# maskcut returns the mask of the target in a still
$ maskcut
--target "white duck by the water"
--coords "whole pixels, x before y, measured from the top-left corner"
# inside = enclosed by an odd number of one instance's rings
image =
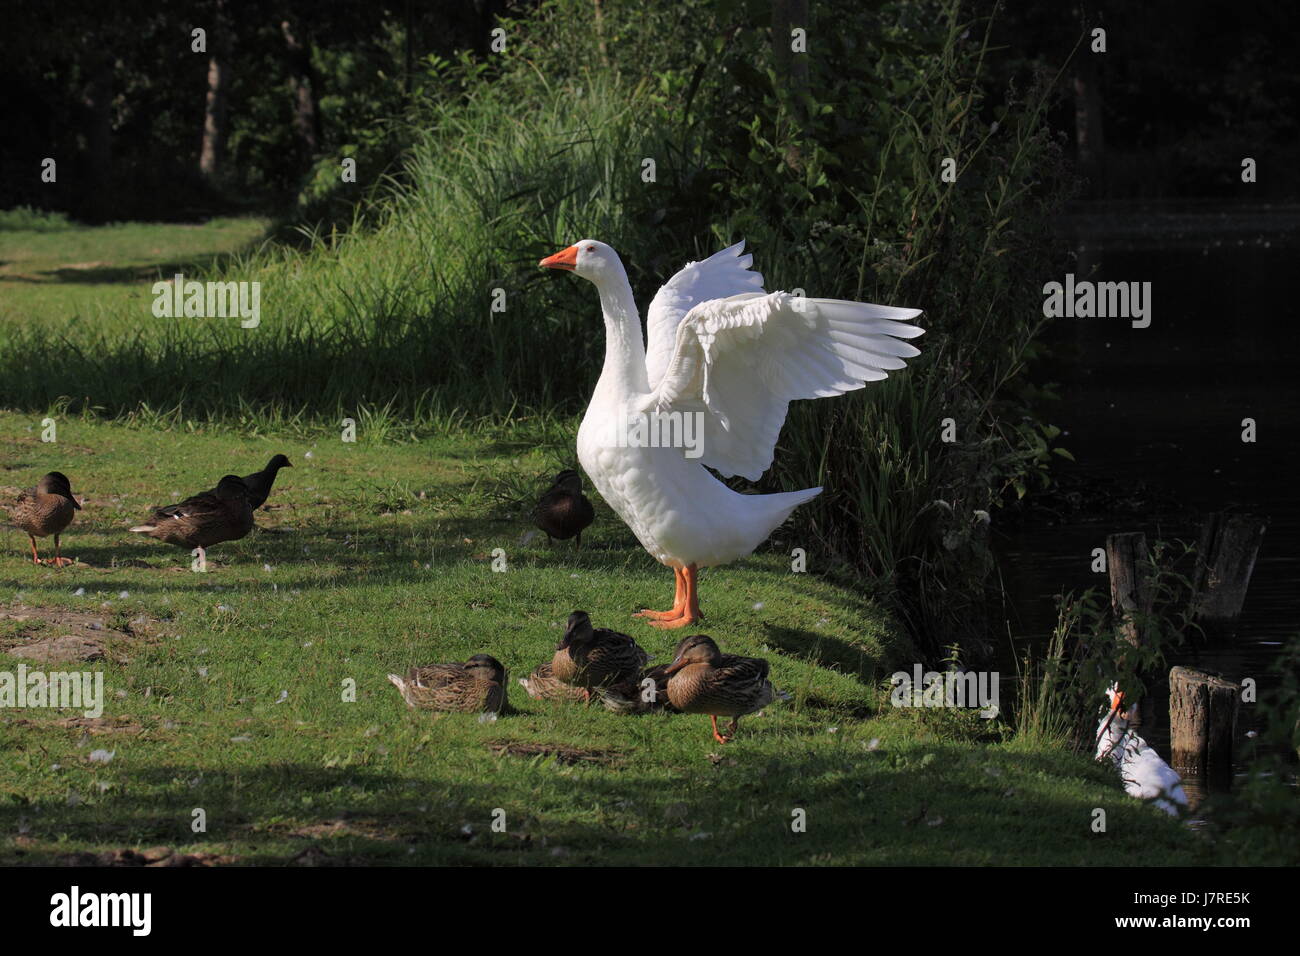
[[[600,297],[606,332],[605,363],[577,437],[578,458],[593,483],[652,556],[675,571],[676,593],[671,610],[638,612],[659,627],[683,627],[700,619],[696,571],[747,556],[800,505],[818,495],[820,487],[779,494],[747,495],[731,490],[704,467],[756,481],[771,464],[790,401],[835,396],[883,379],[920,351],[902,340],[922,335],[922,329],[907,324],[920,310],[765,292],[742,241],[702,261],[689,263],[662,287],[648,307],[646,344],[627,274],[616,252],[604,242],[583,240],[541,261],[543,267],[567,270],[594,283]],[[666,443],[657,438],[674,433],[679,440]]]
[[[1130,726],[1128,711],[1123,708],[1124,695],[1115,684],[1106,692],[1111,707],[1098,726],[1096,760],[1112,762],[1119,772],[1126,792],[1131,796],[1150,801],[1157,807],[1172,815],[1177,815],[1189,805],[1180,776]]]

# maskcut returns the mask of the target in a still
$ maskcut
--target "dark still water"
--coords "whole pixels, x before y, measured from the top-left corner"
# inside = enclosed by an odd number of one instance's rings
[[[1300,280],[1300,208],[1214,205],[1092,207],[1065,219],[1061,231],[1066,250],[1058,274],[1043,279],[1064,282],[1067,271],[1079,279],[1151,283],[1151,325],[1137,329],[1125,318],[1060,318],[1048,334],[1055,357],[1035,372],[1036,380],[1058,382],[1061,399],[1046,416],[1066,433],[1058,441],[1077,458],[1056,468],[1061,487],[1040,506],[1027,509],[1022,521],[995,528],[1013,641],[1004,650],[1006,660],[1044,642],[1056,620],[1054,596],[1065,590],[1107,589],[1107,576],[1090,572],[1091,553],[1111,532],[1144,531],[1149,539],[1196,541],[1202,516],[1225,509],[1268,516],[1269,522],[1235,639],[1192,639],[1171,653],[1170,663],[1198,667],[1235,680],[1254,676],[1264,695],[1276,684],[1267,671],[1286,639],[1300,632],[1300,510],[1295,489],[1300,421],[1300,324],[1295,287]],[[1141,733],[1168,757],[1167,687],[1159,687]],[[1253,724],[1253,706],[1243,703],[1236,755],[1244,755]],[[1242,443],[1243,418],[1256,420],[1256,442]]]

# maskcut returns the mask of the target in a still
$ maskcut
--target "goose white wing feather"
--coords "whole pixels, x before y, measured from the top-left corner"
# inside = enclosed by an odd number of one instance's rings
[[[839,300],[801,298],[782,292],[751,292],[697,302],[678,322],[671,357],[657,385],[651,377],[651,406],[660,411],[705,412],[701,461],[726,476],[739,475],[756,481],[773,461],[775,447],[790,401],[831,396],[854,390],[905,366],[905,360],[921,354],[904,340],[924,334],[922,329],[906,323],[921,311]],[[672,302],[680,302],[686,292],[676,291]]]
[[[677,330],[683,318],[699,303],[744,293],[763,292],[763,275],[751,270],[753,255],[743,253],[745,242],[741,241],[703,260],[688,263],[660,288],[647,309],[647,342],[646,365],[649,384],[652,389],[657,386],[668,366],[675,347]]]

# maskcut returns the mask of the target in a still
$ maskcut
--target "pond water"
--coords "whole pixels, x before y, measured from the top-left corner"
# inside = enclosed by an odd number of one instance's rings
[[[994,528],[1012,635],[1003,666],[1030,647],[1040,651],[1056,620],[1055,596],[1064,590],[1107,589],[1106,575],[1091,573],[1091,553],[1111,532],[1144,531],[1149,539],[1195,541],[1204,514],[1224,510],[1264,515],[1270,520],[1235,637],[1190,640],[1169,655],[1169,663],[1190,665],[1236,680],[1254,676],[1263,696],[1277,681],[1267,671],[1286,640],[1300,632],[1296,591],[1300,580],[1300,508],[1294,488],[1300,425],[1300,332],[1292,283],[1300,277],[1300,208],[1217,204],[1147,205],[1106,204],[1076,211],[1061,222],[1063,250],[1056,282],[1072,271],[1077,279],[1151,282],[1151,325],[1136,329],[1124,318],[1060,318],[1047,333],[1054,357],[1035,371],[1035,379],[1059,383],[1060,399],[1046,417],[1066,432],[1057,440],[1077,458],[1058,466],[1060,508],[1029,508],[1020,524]],[[1140,733],[1168,758],[1167,686],[1156,687]],[[1243,703],[1235,753],[1239,768],[1251,745],[1244,735],[1254,727],[1253,706]],[[1244,418],[1257,421],[1256,443],[1241,441]]]

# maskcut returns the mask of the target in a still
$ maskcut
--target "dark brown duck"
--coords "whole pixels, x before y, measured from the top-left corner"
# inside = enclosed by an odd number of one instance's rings
[[[637,680],[648,662],[648,655],[629,635],[604,628],[594,628],[587,613],[583,611],[574,611],[569,618],[564,638],[557,646],[551,664],[552,674],[560,681],[581,688],[589,702],[592,690]]]
[[[131,528],[132,532],[146,534],[158,540],[192,549],[198,549],[204,559],[206,548],[219,543],[243,538],[252,529],[254,522],[248,489],[243,479],[232,474],[222,478],[215,489],[188,498],[177,504],[154,509],[142,525]]]
[[[51,472],[42,477],[33,489],[20,493],[11,512],[11,520],[18,529],[27,533],[30,541],[33,562],[37,564],[47,563],[38,557],[36,538],[54,536],[55,557],[47,562],[57,567],[73,564],[74,560],[61,557],[60,536],[73,519],[75,511],[82,509],[73,496],[68,477],[59,472]]]
[[[662,664],[644,670],[635,681],[614,684],[598,690],[602,703],[606,709],[616,713],[628,715],[664,712],[673,714],[678,710],[670,701],[667,691],[667,685],[670,678],[669,664]]]
[[[576,547],[581,547],[581,533],[594,521],[594,508],[583,493],[580,474],[573,470],[566,470],[559,473],[550,487],[540,498],[533,512],[534,525],[548,535],[548,544],[555,539],[563,540],[576,539]]]
[[[248,490],[248,499],[250,508],[255,511],[265,503],[269,496],[280,469],[292,466],[288,458],[282,454],[276,454],[263,470],[246,476],[242,479]]]

